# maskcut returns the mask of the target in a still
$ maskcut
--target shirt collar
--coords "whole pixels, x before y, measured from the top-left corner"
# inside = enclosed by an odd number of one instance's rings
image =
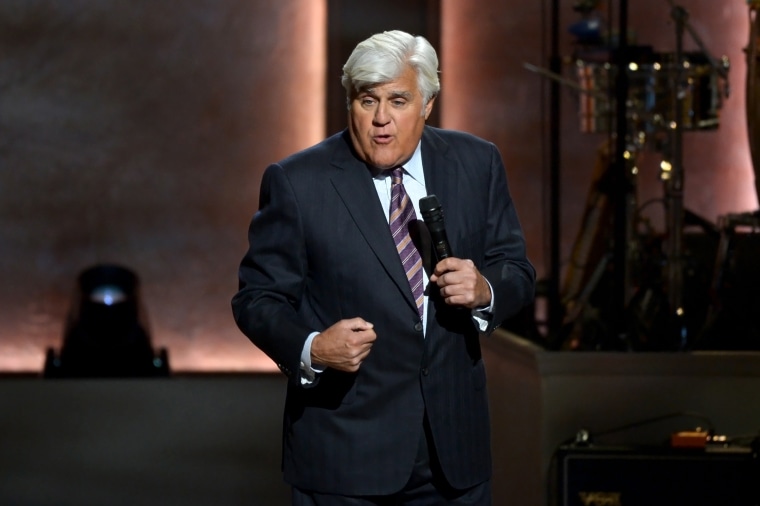
[[[403,166],[408,175],[414,179],[419,182],[424,182],[424,175],[422,162],[421,149],[421,140],[417,146],[412,156]]]

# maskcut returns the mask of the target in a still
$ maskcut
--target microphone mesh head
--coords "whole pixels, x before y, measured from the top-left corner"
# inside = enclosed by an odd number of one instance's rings
[[[436,209],[440,209],[440,205],[436,196],[437,195],[429,195],[420,199],[419,204],[420,212],[423,214],[429,213],[435,211]]]

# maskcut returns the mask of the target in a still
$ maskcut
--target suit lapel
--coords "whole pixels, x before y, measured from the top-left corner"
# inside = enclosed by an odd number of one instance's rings
[[[390,277],[397,286],[410,306],[416,310],[416,306],[401,262],[394,243],[370,173],[366,165],[354,156],[349,146],[350,142],[345,134],[345,142],[334,154],[332,160],[335,170],[330,178],[333,185],[365,240]]]
[[[333,153],[332,162],[336,169],[331,176],[332,183],[365,240],[411,307],[416,310],[416,306],[402,265],[390,234],[384,211],[380,205],[369,169],[352,153],[347,133],[343,134],[341,146]],[[458,180],[457,161],[446,142],[432,130],[426,127],[423,133],[422,144],[422,156],[427,194],[436,194],[445,214],[448,207],[453,209],[458,197]],[[458,250],[455,240],[459,237],[456,220],[446,219],[447,234],[455,256]],[[434,258],[431,254],[429,240],[423,242],[422,254],[428,274],[432,271]]]

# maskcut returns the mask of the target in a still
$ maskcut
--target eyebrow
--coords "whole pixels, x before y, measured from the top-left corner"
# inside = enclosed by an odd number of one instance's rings
[[[391,91],[388,96],[390,99],[397,98],[403,98],[410,101],[413,97],[413,93],[406,91]],[[368,94],[373,96],[377,96],[377,88],[366,88],[363,92],[359,93],[359,97],[363,94]]]
[[[390,97],[391,98],[403,98],[409,100],[411,100],[413,96],[412,93],[405,91],[401,92],[391,92]]]

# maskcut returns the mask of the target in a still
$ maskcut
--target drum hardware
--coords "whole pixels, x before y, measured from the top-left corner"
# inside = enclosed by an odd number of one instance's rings
[[[581,84],[541,67],[526,62],[522,65],[526,69],[555,81],[562,85],[579,93],[581,98],[580,110],[581,130],[585,133],[607,132],[615,130],[607,128],[614,123],[613,117],[615,105],[615,99],[604,88],[594,85],[595,79],[593,73],[580,59],[576,64]],[[647,131],[652,131],[652,128],[641,128],[647,124],[642,120],[645,116],[637,106],[639,102],[636,99],[628,102],[628,112],[627,116],[630,126],[629,141],[639,149],[643,149],[647,136]],[[606,63],[603,68],[607,72],[612,68],[612,64]],[[657,123],[662,123],[661,116],[652,116]],[[613,76],[611,82],[615,82]]]
[[[525,62],[524,61],[523,67],[530,71],[551,79],[561,84],[584,94],[589,94],[600,100],[607,100],[609,97],[605,93],[592,90],[586,88],[572,80],[566,78],[547,69]]]
[[[651,79],[639,81],[630,79],[635,93],[637,84],[644,81],[644,98],[650,98],[651,90],[646,87],[652,82],[661,84],[654,89],[653,102],[642,101],[647,118],[645,127],[656,134],[655,138],[662,142],[658,149],[663,153],[660,176],[664,187],[665,232],[664,241],[651,251],[640,267],[643,273],[642,282],[626,308],[632,325],[629,329],[629,339],[635,349],[653,349],[684,350],[694,345],[693,327],[694,315],[687,314],[684,299],[684,287],[689,260],[684,249],[685,216],[691,213],[683,207],[684,180],[683,159],[683,135],[684,131],[718,128],[718,113],[724,96],[729,94],[728,84],[723,85],[722,94],[715,85],[726,80],[729,67],[727,59],[717,60],[711,56],[689,23],[687,11],[668,0],[672,7],[671,14],[676,26],[676,51],[660,61],[646,62],[630,67],[630,71],[646,70]],[[683,41],[686,31],[692,36],[701,50],[696,53],[683,52]],[[651,114],[648,108],[652,103],[656,104]],[[658,90],[665,88],[666,92],[659,95]]]
[[[667,0],[671,7],[671,16],[675,23],[676,29],[675,73],[672,77],[673,111],[674,122],[671,129],[672,155],[668,176],[665,180],[666,218],[666,269],[667,291],[671,323],[675,331],[679,333],[680,344],[679,349],[686,349],[692,336],[688,336],[685,322],[684,293],[684,267],[683,240],[684,218],[683,194],[684,188],[683,151],[683,126],[678,120],[683,117],[685,102],[680,86],[683,82],[683,75],[687,68],[679,64],[684,57],[683,45],[684,33],[688,32],[696,43],[714,71],[726,81],[728,68],[718,64],[716,59],[710,55],[701,39],[688,20],[688,13],[684,8],[675,4],[674,0]],[[726,84],[725,92],[727,97],[730,89]]]
[[[637,130],[667,133],[677,125],[689,131],[718,129],[719,125],[719,114],[727,88],[720,73],[712,68],[706,55],[700,52],[683,53],[680,58],[671,53],[655,53],[647,46],[640,47],[635,59],[629,62],[625,70],[629,83],[628,99],[626,104],[628,121]],[[618,69],[611,63],[576,58],[576,76],[580,84],[579,115],[581,131],[585,133],[603,133],[615,131],[614,122],[615,100],[613,90],[617,77]],[[676,116],[672,106],[675,100],[681,100],[684,106],[680,115]],[[723,58],[720,69],[728,69],[728,60]],[[677,82],[673,83],[673,75],[681,74]]]
[[[684,258],[683,243],[684,216],[690,212],[683,207],[683,131],[715,131],[720,125],[720,111],[724,101],[731,93],[727,78],[730,67],[727,57],[716,59],[706,49],[699,36],[689,23],[687,11],[668,0],[672,7],[671,16],[676,24],[676,52],[658,53],[648,46],[626,47],[627,64],[622,64],[619,54],[613,59],[610,52],[595,50],[573,60],[576,81],[565,79],[562,75],[525,63],[524,67],[579,93],[579,117],[581,131],[585,133],[609,133],[608,141],[615,142],[615,152],[622,153],[626,182],[624,195],[611,195],[618,203],[614,206],[603,202],[604,196],[587,203],[595,214],[584,216],[584,223],[590,219],[600,222],[599,212],[604,212],[604,226],[614,218],[617,223],[625,222],[625,258],[614,260],[609,256],[611,236],[602,237],[606,250],[595,260],[579,259],[577,253],[599,239],[582,230],[577,239],[569,269],[576,279],[567,279],[562,303],[566,310],[563,327],[575,324],[595,302],[590,292],[606,282],[602,279],[623,264],[623,281],[613,280],[613,286],[623,285],[624,312],[630,313],[638,308],[666,313],[667,328],[669,348],[684,349],[689,345],[683,297],[684,271],[689,260]],[[637,219],[635,181],[638,171],[635,161],[638,155],[648,144],[663,155],[660,177],[664,186],[666,231],[664,242],[658,241],[656,253],[634,229]],[[632,286],[633,275],[656,277],[662,289],[646,293]],[[684,33],[689,33],[698,45],[700,51],[684,52],[683,45]],[[581,3],[586,15],[596,6],[595,2]],[[625,121],[625,129],[619,128],[618,119]],[[613,241],[616,245],[621,239],[617,232]],[[615,246],[615,258],[619,257],[619,246]],[[625,79],[619,79],[619,72],[625,72]],[[656,304],[651,303],[653,294],[657,296]],[[628,332],[628,342],[636,338]],[[625,99],[622,109],[616,103]],[[620,143],[620,131],[626,139]],[[582,272],[587,264],[589,272]]]
[[[720,292],[724,284],[724,279],[729,268],[730,250],[734,239],[738,230],[743,229],[747,230],[752,233],[757,233],[760,229],[760,212],[752,212],[752,213],[730,214],[732,213],[718,217],[718,227],[720,231],[720,238],[718,244],[710,289],[710,292],[713,299],[708,317],[711,318],[713,312],[719,310],[721,306],[720,297]]]
[[[757,308],[760,303],[760,293],[757,289],[757,285],[760,280],[760,270],[756,261],[757,253],[760,249],[760,211],[744,213],[732,213],[720,216],[718,220],[719,237],[715,251],[713,269],[708,290],[709,298],[704,326],[698,336],[697,349],[721,349],[754,350],[760,349],[760,342],[758,338],[760,327],[756,315]]]
[[[683,132],[691,130],[713,129],[718,127],[718,112],[722,105],[722,99],[730,95],[727,75],[730,67],[726,57],[719,60],[712,57],[689,22],[687,11],[668,0],[672,7],[671,15],[676,24],[676,51],[654,63],[646,62],[630,68],[631,73],[644,70],[649,79],[631,79],[633,95],[643,90],[643,99],[639,99],[639,108],[644,111],[645,121],[641,128],[653,133],[663,144],[659,147],[663,154],[660,176],[664,186],[664,194],[666,230],[660,258],[650,251],[649,265],[656,267],[648,273],[652,280],[639,287],[633,299],[629,301],[628,312],[634,322],[649,322],[657,325],[657,329],[645,326],[631,329],[629,339],[641,346],[660,349],[685,350],[694,344],[693,323],[696,315],[687,314],[684,299],[684,287],[687,267],[691,263],[684,250],[685,216],[691,213],[683,207],[684,180],[683,157]],[[700,48],[699,52],[683,52],[684,33],[689,33]],[[641,341],[646,335],[658,337],[659,343]],[[646,87],[655,82],[654,93]],[[655,273],[659,264],[662,275]]]
[[[561,331],[563,349],[626,350],[629,346],[625,340],[612,336],[604,322],[609,319],[608,308],[609,303],[610,275],[614,266],[613,256],[610,246],[612,239],[609,226],[614,215],[616,193],[614,187],[612,159],[616,143],[613,138],[607,138],[598,149],[592,182],[587,198],[581,226],[576,237],[561,290],[561,303],[565,310]],[[640,241],[635,239],[635,223],[628,223],[626,229],[629,234],[626,240],[627,249],[624,270],[624,299],[628,302],[633,294],[631,287],[635,260],[640,257]],[[636,164],[640,150],[637,142],[628,139],[628,149],[623,155],[627,183],[633,189],[636,184],[637,169]],[[636,215],[636,191],[627,191],[625,219],[633,219]],[[637,136],[633,139],[640,139],[644,136]]]
[[[760,350],[760,343],[757,338],[760,333],[760,328],[756,316],[757,309],[760,305],[760,292],[756,289],[760,279],[760,270],[756,260],[760,245],[760,211],[740,213],[730,213],[718,217],[719,239],[717,245],[709,288],[710,301],[707,311],[706,323],[699,336],[698,346],[702,349],[729,349]],[[750,151],[755,177],[755,189],[760,199],[760,86],[760,14],[760,0],[747,0],[750,26],[748,43],[745,49],[747,66],[746,81],[746,117]]]

